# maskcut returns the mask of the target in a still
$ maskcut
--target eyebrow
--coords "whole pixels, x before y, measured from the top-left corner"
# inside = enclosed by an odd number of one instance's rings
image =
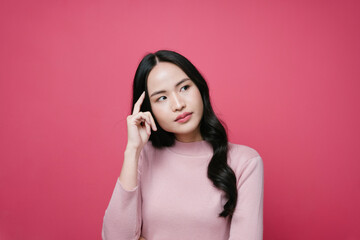
[[[160,91],[156,91],[151,94],[150,98],[154,96],[155,95],[162,93],[164,93],[167,91],[163,90],[158,90]],[[188,78],[184,78],[186,79],[183,79],[176,84],[175,87],[179,86],[179,85],[188,80],[191,80]]]

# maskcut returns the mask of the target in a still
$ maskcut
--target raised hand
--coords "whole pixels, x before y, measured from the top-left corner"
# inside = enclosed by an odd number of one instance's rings
[[[141,105],[145,97],[145,90],[139,98],[135,104],[132,114],[127,117],[127,122],[128,138],[127,147],[131,147],[137,149],[141,149],[145,145],[149,138],[151,134],[151,127],[155,131],[157,130],[155,122],[150,112],[140,112]]]

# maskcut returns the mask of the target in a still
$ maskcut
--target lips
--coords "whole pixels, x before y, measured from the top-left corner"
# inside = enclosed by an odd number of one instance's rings
[[[190,114],[193,114],[189,112],[184,112],[184,113],[178,116],[177,117],[175,120],[175,121],[179,121],[178,120],[183,118]]]

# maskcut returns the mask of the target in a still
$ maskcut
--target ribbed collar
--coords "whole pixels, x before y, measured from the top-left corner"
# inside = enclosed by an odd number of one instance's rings
[[[175,143],[172,147],[167,147],[167,149],[175,153],[182,155],[198,157],[201,156],[209,156],[213,155],[213,149],[211,145],[211,144],[204,140],[192,142],[181,142],[175,139]]]

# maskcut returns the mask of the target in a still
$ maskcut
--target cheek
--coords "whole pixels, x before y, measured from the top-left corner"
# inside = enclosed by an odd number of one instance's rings
[[[204,102],[200,101],[199,110],[200,108],[201,116],[203,115],[203,103]]]
[[[161,107],[152,105],[151,107],[152,107],[153,116],[155,119],[159,124],[163,122],[163,116],[166,116],[163,109]]]
[[[196,94],[196,101],[198,104],[197,103],[197,108],[201,110],[202,112],[203,110],[203,103],[201,95],[199,91],[197,91]]]

